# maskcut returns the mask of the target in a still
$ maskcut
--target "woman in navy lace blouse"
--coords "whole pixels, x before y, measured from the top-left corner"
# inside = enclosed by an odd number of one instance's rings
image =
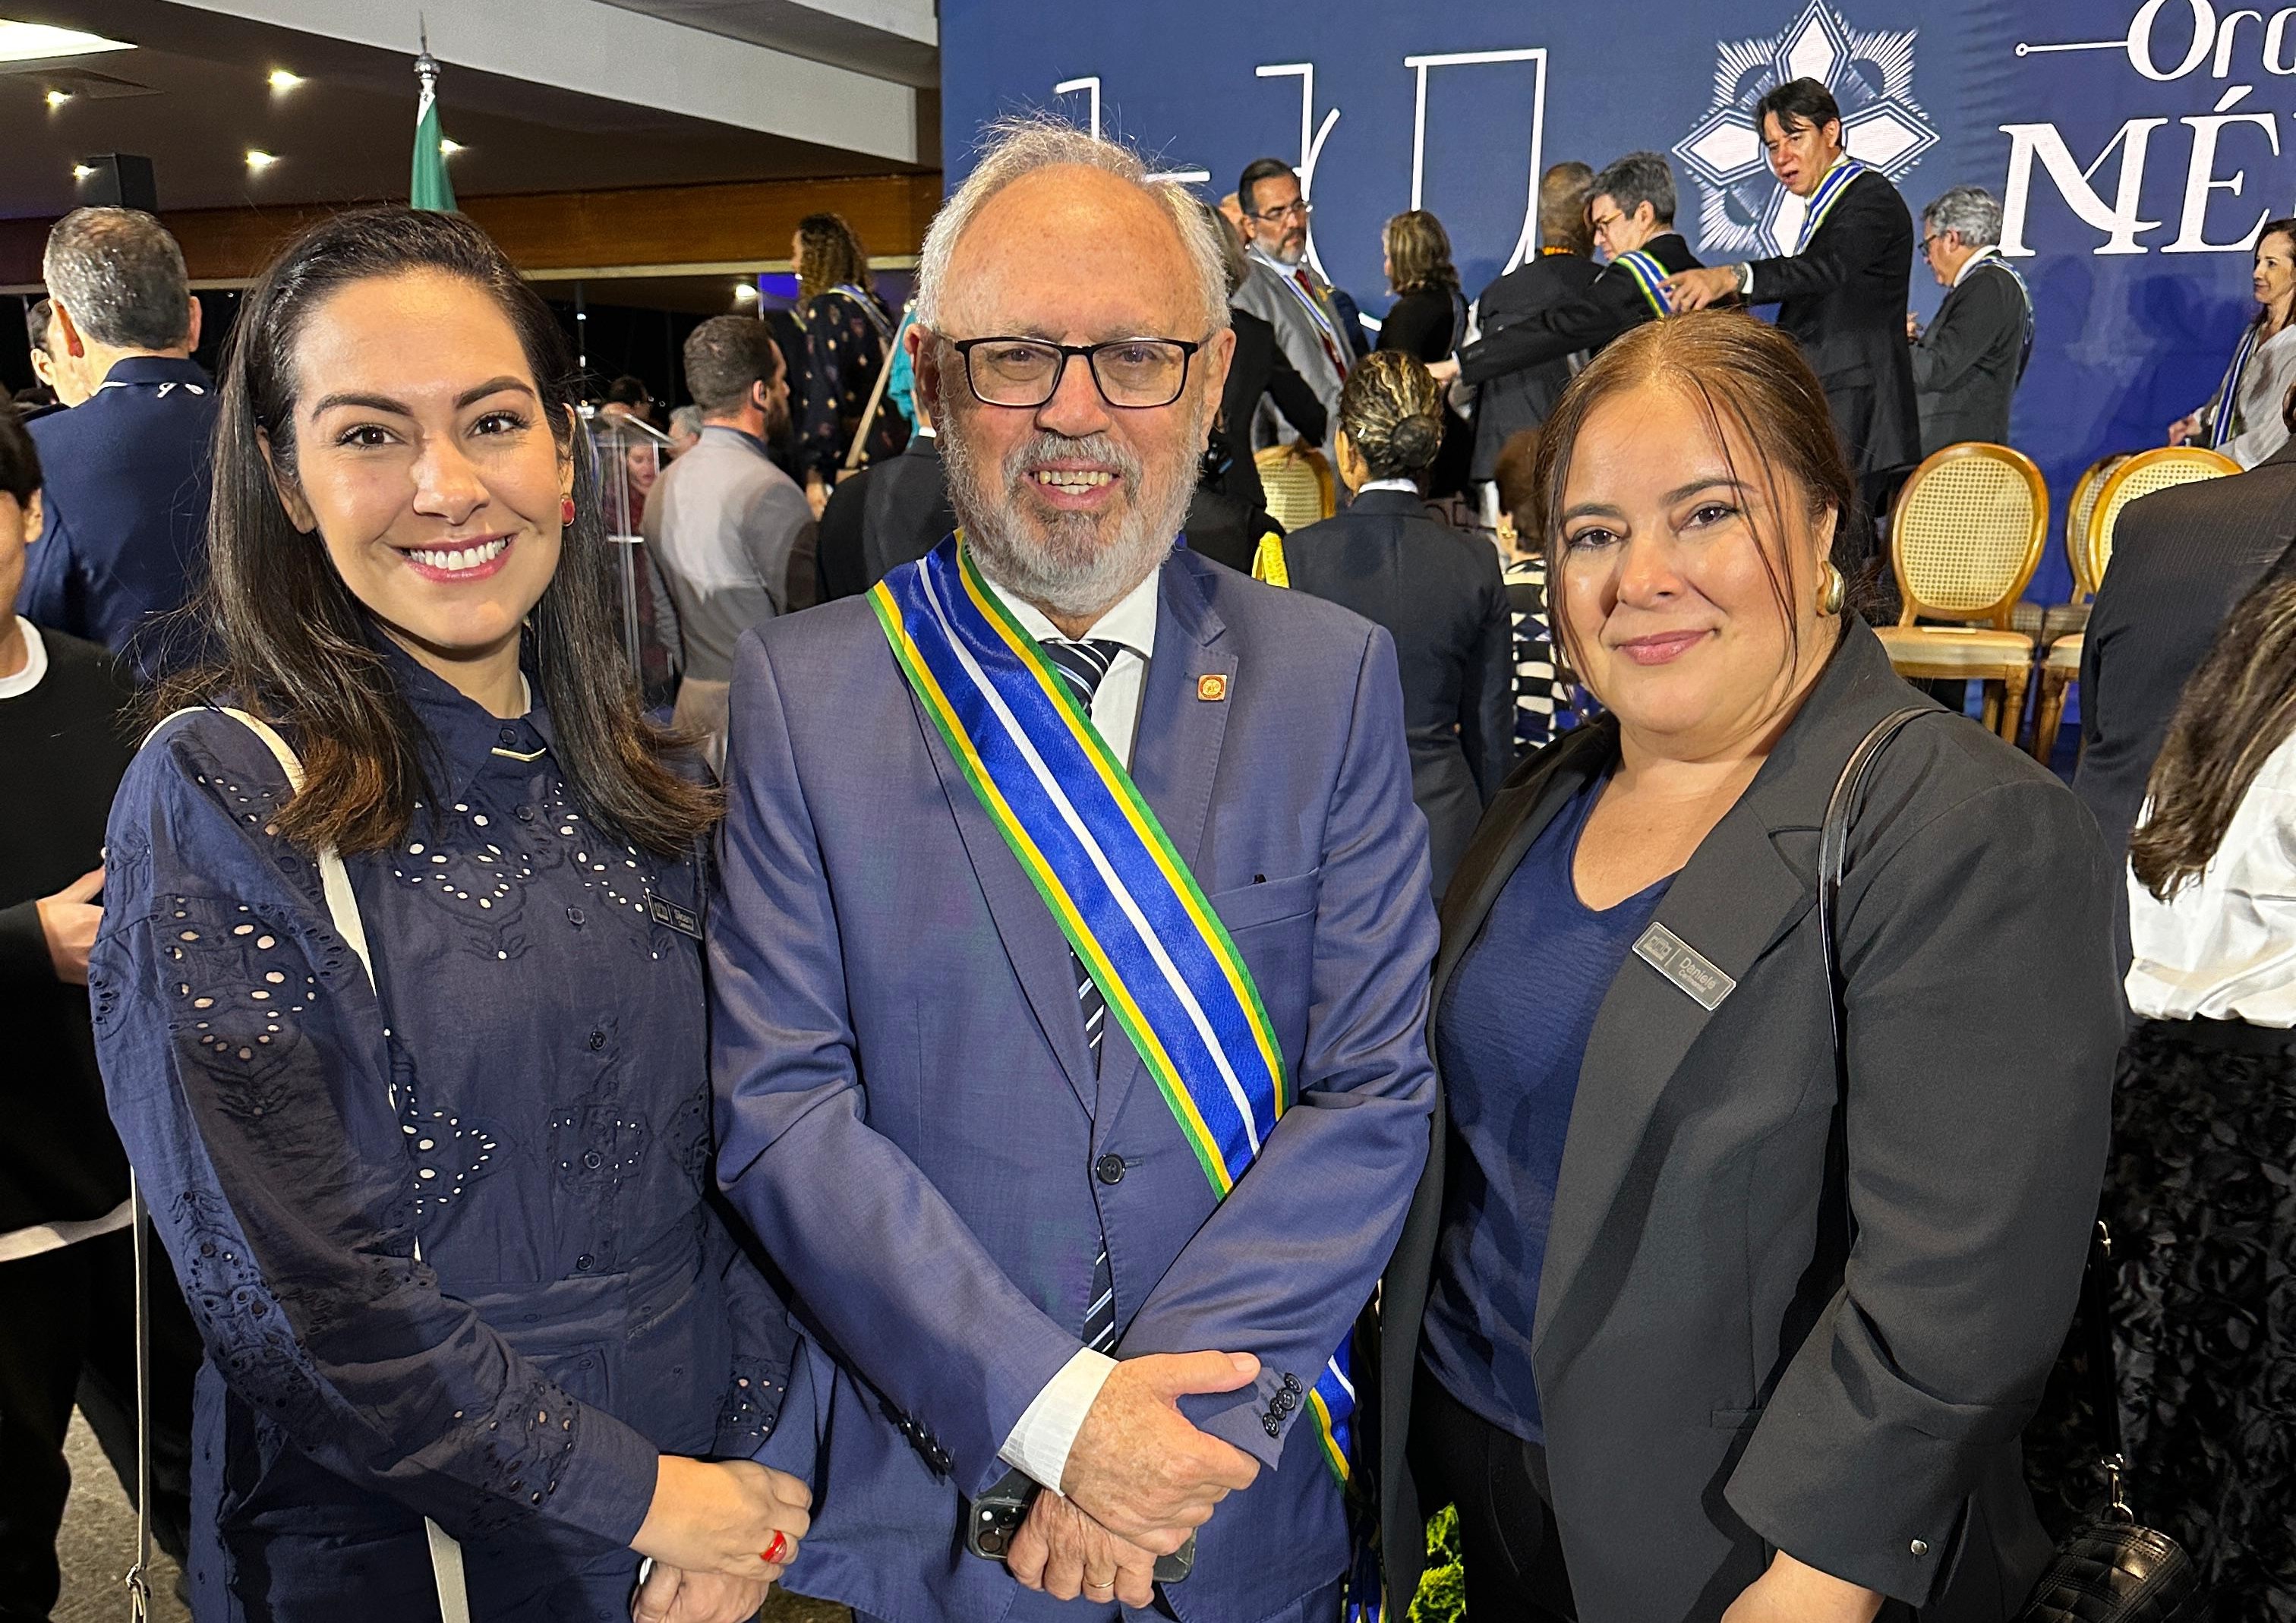
[[[874,291],[864,246],[841,216],[822,212],[801,219],[792,239],[792,260],[800,283],[798,317],[805,334],[805,368],[800,389],[801,458],[808,493],[818,515],[860,429],[898,324]],[[864,448],[866,463],[898,455],[906,442],[906,422],[890,401],[882,401]]]
[[[700,943],[701,852],[718,804],[644,717],[612,636],[610,561],[555,321],[494,245],[462,217],[387,209],[337,217],[299,238],[248,296],[223,380],[209,604],[223,662],[176,682],[162,705],[235,705],[275,730],[279,749],[236,716],[201,707],[160,725],[132,767],[112,811],[106,918],[90,971],[109,1101],[207,1345],[196,1412],[194,1614],[201,1623],[436,1617],[431,1524],[461,1543],[473,1619],[549,1620],[624,1617],[650,1557],[639,1618],[748,1619],[806,1529],[804,1486],[752,1463],[785,1389],[787,1318],[706,1200],[711,1150]]]

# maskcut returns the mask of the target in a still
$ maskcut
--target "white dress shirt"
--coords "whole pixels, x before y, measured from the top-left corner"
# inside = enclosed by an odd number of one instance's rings
[[[1111,751],[1128,768],[1148,665],[1153,655],[1158,613],[1160,570],[1152,570],[1077,641],[1110,640],[1123,645],[1096,688],[1091,708],[1093,722]],[[1117,1360],[1082,1346],[1030,1403],[1000,1448],[1001,1459],[1057,1493],[1076,1435]],[[983,570],[983,581],[1022,629],[1039,641],[1064,635],[1046,614],[1004,588]]]
[[[2133,1011],[2160,1021],[2205,1018],[2281,1029],[2296,1028],[2296,738],[2291,738],[2268,757],[2230,820],[2216,855],[2199,877],[2163,904],[2129,875],[2130,926],[2134,957],[2125,985]]]
[[[1957,288],[1989,258],[1999,258],[1997,246],[1988,244],[1977,247],[1964,262],[1955,275],[1951,286]]]

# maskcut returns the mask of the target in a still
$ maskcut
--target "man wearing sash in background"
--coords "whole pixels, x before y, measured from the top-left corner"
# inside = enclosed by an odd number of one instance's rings
[[[1357,354],[1349,328],[1352,302],[1344,300],[1306,258],[1311,205],[1303,196],[1297,173],[1278,159],[1257,159],[1242,170],[1237,195],[1243,217],[1252,272],[1234,295],[1234,303],[1272,324],[1285,357],[1324,404],[1329,426],[1322,450],[1331,455],[1341,389]],[[1250,442],[1256,448],[1290,438],[1290,430],[1271,403],[1263,399],[1254,418]]]
[[[1552,366],[1577,351],[1594,355],[1628,330],[1669,313],[1661,287],[1669,275],[1700,265],[1674,224],[1676,188],[1670,167],[1660,153],[1636,151],[1616,160],[1591,179],[1587,211],[1594,242],[1609,261],[1573,299],[1554,302],[1516,323],[1495,324],[1486,309],[1484,336],[1461,348],[1456,357],[1430,368],[1439,382],[1457,377],[1480,386],[1505,381],[1530,369]]]
[[[1058,125],[1008,125],[937,218],[922,251],[912,357],[940,433],[960,533],[859,598],[759,627],[736,659],[721,894],[710,917],[721,1182],[785,1275],[807,1336],[769,1461],[811,1472],[817,1495],[800,1586],[877,1619],[1111,1619],[1157,1605],[1188,1623],[1328,1623],[1349,1570],[1350,1330],[1393,1246],[1426,1152],[1435,1086],[1422,1033],[1434,941],[1423,821],[1413,807],[1395,655],[1387,634],[1332,604],[1267,588],[1173,545],[1230,350],[1220,257],[1201,209],[1120,149]]]
[[[1905,327],[1915,237],[1910,211],[1887,176],[1845,153],[1838,103],[1822,83],[1803,78],[1778,85],[1758,102],[1755,114],[1771,168],[1806,208],[1794,255],[1676,274],[1663,284],[1674,309],[1696,309],[1734,295],[1754,304],[1777,304],[1776,324],[1798,340],[1825,389],[1836,423],[1869,502],[1875,501],[1922,457],[1918,413]]]

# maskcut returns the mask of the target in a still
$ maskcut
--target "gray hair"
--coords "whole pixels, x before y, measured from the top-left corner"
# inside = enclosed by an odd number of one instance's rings
[[[1613,161],[1594,178],[1588,196],[1607,195],[1623,214],[1633,215],[1643,202],[1649,202],[1658,223],[1672,224],[1677,209],[1677,187],[1669,164],[1662,155],[1650,151],[1635,151]]]
[[[669,431],[674,435],[680,433],[697,435],[701,432],[704,421],[702,409],[694,404],[676,407],[670,413],[668,422]]]
[[[63,306],[80,332],[98,343],[124,348],[164,349],[182,344],[189,330],[189,288],[185,266],[178,243],[152,214],[119,207],[90,207],[73,210],[52,229],[43,257],[43,277],[54,301]]]
[[[988,200],[1013,183],[1043,169],[1071,166],[1097,169],[1139,189],[1155,201],[1169,218],[1194,271],[1208,332],[1229,326],[1226,270],[1220,248],[1197,200],[1176,183],[1151,179],[1144,161],[1132,150],[1049,118],[1033,116],[996,120],[986,128],[978,164],[933,218],[920,253],[916,286],[917,321],[938,331],[949,262],[958,239]]]
[[[1971,247],[1997,245],[2001,237],[2003,213],[2001,203],[1986,189],[1973,185],[1959,185],[1948,190],[1925,208],[1922,217],[1925,235],[1954,233]]]

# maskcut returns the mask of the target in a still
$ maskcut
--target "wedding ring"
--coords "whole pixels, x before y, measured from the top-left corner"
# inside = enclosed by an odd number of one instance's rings
[[[776,1529],[767,1547],[760,1555],[760,1560],[769,1564],[781,1564],[789,1548],[788,1542],[783,1533]]]

